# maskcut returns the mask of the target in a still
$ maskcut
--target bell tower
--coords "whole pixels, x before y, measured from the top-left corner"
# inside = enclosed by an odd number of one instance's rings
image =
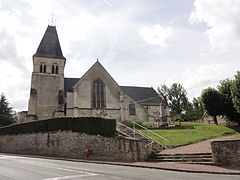
[[[27,114],[30,119],[44,119],[59,116],[64,116],[64,70],[66,59],[63,55],[57,33],[56,26],[48,26],[35,54],[33,56],[33,70],[32,74],[31,83],[30,97],[28,107],[28,114]]]

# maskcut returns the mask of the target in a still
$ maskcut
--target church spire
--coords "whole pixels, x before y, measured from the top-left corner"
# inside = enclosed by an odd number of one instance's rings
[[[44,35],[40,43],[36,53],[32,56],[37,57],[43,57],[56,58],[67,59],[63,56],[62,52],[56,28],[56,26],[48,26]]]

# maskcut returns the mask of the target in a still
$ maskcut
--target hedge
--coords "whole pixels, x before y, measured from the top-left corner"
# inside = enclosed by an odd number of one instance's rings
[[[116,120],[114,119],[99,117],[56,117],[58,118],[53,118],[49,119],[32,121],[24,123],[10,125],[8,126],[0,127],[0,135],[12,135],[23,134],[38,133],[42,133],[58,131],[66,131],[79,132],[88,134],[93,135],[110,136],[114,136],[116,133]]]

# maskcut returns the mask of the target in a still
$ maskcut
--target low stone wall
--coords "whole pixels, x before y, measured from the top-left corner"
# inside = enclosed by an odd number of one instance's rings
[[[227,140],[223,141],[215,141],[211,142],[211,145],[213,157],[214,163],[216,163],[218,165],[225,165],[236,166],[240,166],[240,140]]]
[[[0,136],[0,152],[13,153],[21,154],[42,155],[59,157],[63,157],[83,159],[85,158],[85,150],[89,148],[91,152],[90,159],[95,160],[117,160],[142,161],[147,159],[152,152],[152,145],[145,147],[146,142],[137,140],[121,138],[122,137],[104,137],[92,135],[87,135],[82,133],[64,132],[51,132],[49,133],[28,134],[18,135],[10,135]]]

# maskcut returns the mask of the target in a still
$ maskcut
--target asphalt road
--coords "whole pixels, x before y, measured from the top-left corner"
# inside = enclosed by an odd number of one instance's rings
[[[232,175],[223,175],[205,174],[201,174],[178,172],[161,170],[144,168],[139,168],[122,166],[90,163],[78,162],[67,161],[61,160],[56,160],[37,158],[23,157],[21,156],[0,154],[0,180],[59,180],[63,179],[70,180],[239,180],[240,176]]]

